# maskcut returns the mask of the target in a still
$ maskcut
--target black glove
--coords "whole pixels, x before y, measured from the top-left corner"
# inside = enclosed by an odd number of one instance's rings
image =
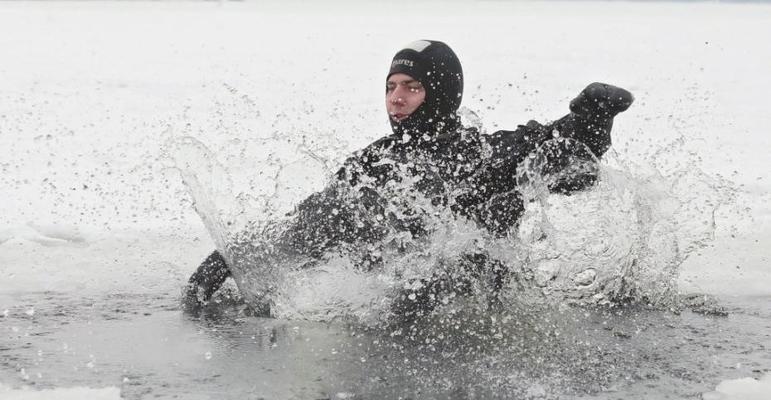
[[[616,115],[628,109],[634,100],[633,95],[628,91],[622,88],[603,83],[595,82],[587,86],[576,98],[571,101],[570,106],[571,112],[588,119],[603,119],[612,118]]]

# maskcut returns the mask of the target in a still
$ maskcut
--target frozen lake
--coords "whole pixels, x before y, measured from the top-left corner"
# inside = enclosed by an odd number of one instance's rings
[[[625,398],[765,399],[771,391],[771,201],[768,95],[771,91],[771,56],[765,42],[771,35],[771,4],[550,2],[455,2],[382,5],[378,3],[245,3],[45,2],[0,4],[0,124],[2,210],[0,230],[0,398],[202,398],[330,399],[339,398]],[[659,182],[685,182],[660,188],[681,203],[707,207],[707,219],[694,221],[707,235],[690,234],[694,245],[679,268],[677,283],[681,293],[705,293],[716,297],[719,305],[708,309],[627,307],[607,308],[551,307],[477,314],[461,308],[453,326],[429,318],[418,336],[354,323],[258,318],[227,297],[198,317],[180,312],[180,289],[196,266],[214,247],[177,172],[169,168],[168,141],[190,135],[205,144],[222,164],[237,193],[271,195],[263,180],[296,183],[282,189],[284,207],[322,186],[324,177],[350,153],[389,132],[382,96],[383,77],[394,51],[419,37],[445,41],[459,53],[467,79],[463,105],[477,114],[488,131],[511,128],[530,119],[548,121],[566,114],[568,102],[589,82],[605,81],[633,91],[637,102],[615,121],[612,160]],[[308,165],[308,154],[323,162]]]

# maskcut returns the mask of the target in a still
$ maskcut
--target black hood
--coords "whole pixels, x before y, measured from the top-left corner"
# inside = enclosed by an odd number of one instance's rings
[[[422,40],[411,43],[395,54],[387,78],[396,73],[404,73],[421,82],[426,92],[425,101],[407,118],[399,122],[389,119],[394,133],[399,135],[408,134],[419,137],[426,135],[432,136],[456,129],[459,124],[459,118],[456,114],[462,100],[463,84],[463,73],[459,59],[450,47],[443,42],[428,40]]]

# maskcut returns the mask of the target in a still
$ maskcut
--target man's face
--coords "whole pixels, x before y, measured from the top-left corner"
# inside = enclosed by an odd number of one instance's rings
[[[402,73],[398,73],[390,76],[387,81],[386,92],[386,107],[390,118],[395,121],[399,122],[407,118],[424,102],[426,94],[425,90],[421,83],[410,76]]]

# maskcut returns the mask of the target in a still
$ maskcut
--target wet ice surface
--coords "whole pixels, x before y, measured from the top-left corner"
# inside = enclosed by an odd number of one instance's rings
[[[597,3],[486,3],[418,4],[414,15],[387,6],[342,4],[297,9],[283,4],[47,3],[3,3],[0,11],[1,64],[0,127],[2,205],[0,246],[0,398],[118,398],[267,398],[581,398],[622,399],[675,398],[747,398],[728,386],[735,381],[762,397],[764,389],[735,379],[768,377],[771,322],[771,277],[768,270],[769,217],[768,130],[769,57],[758,40],[769,36],[769,9],[766,5]],[[693,171],[727,184],[736,197],[715,210],[709,246],[695,249],[679,270],[680,291],[716,294],[719,307],[668,310],[643,308],[512,307],[506,312],[478,312],[474,305],[455,304],[417,326],[373,328],[358,324],[263,319],[248,315],[243,304],[224,301],[197,317],[183,314],[178,308],[180,286],[213,245],[177,175],[167,173],[162,150],[169,139],[192,135],[208,145],[252,206],[262,204],[273,188],[264,184],[289,178],[274,212],[281,212],[315,189],[342,158],[388,131],[382,108],[382,73],[395,48],[425,34],[447,41],[459,52],[468,78],[464,105],[477,112],[488,131],[511,128],[532,118],[545,121],[565,114],[569,100],[589,81],[604,80],[635,92],[637,103],[614,123],[614,152],[635,171],[690,181]],[[700,204],[710,199],[706,186],[674,193],[684,204]],[[222,206],[233,193],[220,193],[215,205]],[[542,263],[545,271],[572,265]],[[217,191],[219,176],[206,184]]]
[[[115,294],[91,297],[51,292],[4,294],[0,302],[11,305],[2,318],[2,369],[6,386],[28,385],[36,389],[59,387],[119,387],[123,398],[304,398],[425,398],[553,398],[576,397],[641,399],[670,397],[689,398],[713,389],[720,380],[749,376],[758,377],[769,371],[771,336],[771,297],[748,297],[723,300],[729,316],[711,316],[686,311],[677,313],[636,308],[544,310],[536,314],[482,314],[462,311],[421,324],[419,335],[396,327],[378,332],[354,325],[273,320],[246,316],[237,304],[223,304],[196,318],[179,313],[176,295]]]

